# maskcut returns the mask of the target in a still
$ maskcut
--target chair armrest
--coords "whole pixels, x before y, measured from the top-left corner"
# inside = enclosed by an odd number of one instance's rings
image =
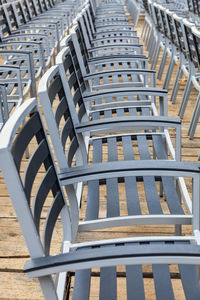
[[[84,182],[94,180],[98,180],[111,178],[124,177],[135,176],[133,177],[156,176],[184,177],[200,179],[200,171],[199,164],[195,163],[185,162],[181,162],[165,160],[135,160],[133,161],[115,161],[102,163],[99,163],[71,168],[59,174],[60,181],[63,186],[73,184],[79,182]]]
[[[137,44],[107,44],[109,45],[104,45],[96,47],[94,47],[90,49],[88,49],[88,52],[91,53],[95,51],[96,51],[112,48],[112,49],[115,48],[121,48],[123,47],[127,49],[131,49],[132,50],[133,48],[142,49],[143,47],[143,45]]]
[[[88,248],[87,246],[80,251],[76,250],[71,252],[65,253],[58,255],[35,258],[25,263],[24,271],[27,273],[28,277],[35,277],[46,276],[55,273],[62,272],[66,272],[74,270],[88,269],[96,267],[104,267],[120,265],[151,264],[162,263],[169,264],[173,263],[180,264],[200,264],[199,255],[200,257],[200,246],[186,243],[177,244],[179,243],[169,244],[160,242],[159,245],[159,240],[155,243],[144,244],[140,243],[130,243],[117,244],[117,242],[112,244],[107,247],[92,247],[92,243]]]
[[[84,78],[85,80],[89,80],[94,79],[100,77],[110,76],[114,75],[129,74],[146,75],[150,75],[155,76],[156,72],[157,71],[152,70],[142,69],[116,69],[118,70],[113,69],[115,70],[102,71],[89,74],[85,75]]]

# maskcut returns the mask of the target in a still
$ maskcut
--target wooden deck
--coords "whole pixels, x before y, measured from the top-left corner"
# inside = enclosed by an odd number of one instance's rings
[[[29,256],[17,220],[2,177],[1,175],[0,180],[0,299],[43,299],[41,291],[37,280],[31,280],[27,279],[26,275],[22,273],[24,263]],[[182,160],[197,162],[198,156],[200,152],[200,122],[196,131],[195,137],[192,141],[188,138],[187,133],[189,122],[191,118],[197,96],[197,92],[192,89],[190,100],[186,110],[185,116],[182,123]],[[116,236],[120,237],[133,235],[129,228],[120,229],[116,228],[113,230],[106,230],[98,231],[95,233],[88,233],[82,234],[78,237],[80,241],[84,239],[88,240],[93,239],[95,234],[96,239],[103,238],[110,238]],[[177,103],[173,105],[169,102],[169,116],[176,116],[179,108],[183,90],[182,88],[179,93]],[[149,296],[148,300],[155,299],[155,297],[152,286],[152,278],[145,278],[145,289],[152,290],[151,296]],[[167,234],[171,233],[171,226],[165,227],[155,228],[155,234]],[[177,299],[183,300],[184,299],[183,295],[179,292],[179,282],[174,278],[174,284],[177,290]],[[125,299],[121,296],[124,288],[121,288],[125,279],[123,277],[119,278],[120,282],[119,294],[118,299]],[[140,36],[143,20],[141,17],[137,26],[138,36]],[[176,68],[169,87],[169,97],[175,78]],[[148,227],[140,227],[138,234],[143,234],[148,231]],[[94,288],[94,295],[91,299],[95,299],[99,296]],[[162,81],[157,80],[157,86],[162,87]],[[98,276],[94,277],[94,281],[98,286]],[[185,83],[183,79],[182,84],[183,88]],[[84,204],[82,208],[84,209]]]

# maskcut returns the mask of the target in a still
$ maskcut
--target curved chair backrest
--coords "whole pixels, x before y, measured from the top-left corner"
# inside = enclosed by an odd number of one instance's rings
[[[176,27],[176,29],[179,45],[179,49],[184,55],[187,60],[188,58],[188,47],[186,39],[183,25],[183,21],[182,17],[179,16],[175,14],[173,17],[174,17],[174,23]]]
[[[198,67],[198,54],[196,50],[196,47],[194,39],[193,41],[192,28],[194,27],[194,23],[189,22],[187,19],[184,19],[183,22],[185,33],[186,38],[189,52],[189,57],[190,61],[194,64],[195,67]]]
[[[55,242],[55,236],[53,237],[55,226],[60,232],[62,237],[60,243],[63,249],[63,240],[71,241],[71,224],[68,210],[62,190],[59,183],[55,166],[38,109],[36,99],[29,99],[14,112],[3,128],[0,134],[0,166],[4,178],[25,240],[31,257],[32,258],[42,257],[60,253],[59,240],[57,235]],[[51,276],[43,276],[39,280],[46,298],[51,295],[51,299],[57,299],[55,286]],[[28,146],[30,157],[26,159],[24,154]]]
[[[200,47],[199,49],[200,45],[200,31],[195,27],[193,27],[192,30],[193,39],[195,46],[196,51],[198,60],[198,64],[200,68]]]
[[[74,101],[69,89],[67,91],[62,81],[58,66],[54,66],[49,69],[42,78],[39,84],[38,93],[45,117],[50,134],[53,138],[52,137],[52,141],[58,162],[59,168],[61,172],[71,167],[82,163],[83,159],[80,154],[79,143],[74,127],[74,122],[75,124],[79,123],[78,118],[76,111],[76,91],[74,97]],[[73,73],[69,76],[69,82],[73,82]],[[67,60],[65,63],[67,69]],[[70,65],[68,64],[70,70]]]

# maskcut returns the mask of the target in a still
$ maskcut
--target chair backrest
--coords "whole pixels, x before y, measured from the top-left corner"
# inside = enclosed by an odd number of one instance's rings
[[[95,21],[95,17],[96,13],[97,5],[95,0],[89,0],[90,8],[91,18],[92,16],[93,22]]]
[[[19,3],[21,7],[21,9],[23,12],[24,17],[26,21],[27,22],[31,20],[32,18],[32,13],[27,1],[25,0],[20,0]]]
[[[173,16],[177,34],[179,46],[179,49],[183,54],[186,60],[188,59],[188,47],[187,40],[186,40],[182,17],[177,16],[179,15],[174,14]]]
[[[164,33],[166,37],[170,40],[171,38],[170,32],[166,18],[165,9],[164,7],[160,5],[159,10],[160,8],[160,13],[162,25],[163,30],[164,28]]]
[[[66,72],[63,77],[68,75],[68,81],[66,78],[66,85],[64,85],[60,73],[58,66],[51,67],[45,74],[40,81],[38,89],[38,93],[43,110],[54,148],[55,153],[58,161],[59,169],[62,171],[77,165],[83,164],[84,160],[87,161],[87,157],[84,157],[80,145],[83,147],[85,156],[87,155],[84,142],[80,135],[77,136],[73,125],[79,123],[78,117],[80,114],[76,111],[76,107],[79,107],[81,98],[78,83],[74,84],[72,83],[76,81],[74,78],[75,72],[71,58],[69,54],[69,47],[68,52],[65,57],[63,72]],[[74,89],[74,96],[72,96],[69,86]]]
[[[29,14],[27,17],[27,9],[24,8],[27,7],[23,5],[25,5],[25,1],[21,0],[19,1],[15,1],[11,3],[13,10],[14,15],[15,15],[17,26],[20,27],[20,26],[26,24],[29,20],[30,22],[30,19]]]
[[[166,19],[168,23],[169,31],[170,31],[171,41],[175,46],[179,48],[178,36],[177,33],[175,23],[174,24],[173,12],[169,10],[166,10]]]
[[[193,1],[191,0],[187,0],[188,8],[190,12],[193,12]]]
[[[38,15],[37,10],[37,9],[34,2],[31,0],[25,0],[26,2],[26,4],[28,8],[31,18],[31,19],[37,16]]]
[[[40,0],[32,0],[34,6],[37,14],[38,15],[42,14],[45,10],[46,12],[46,10],[43,4]]]
[[[85,43],[84,40],[82,31],[80,26],[74,25],[71,31],[71,38],[67,38],[69,39],[67,41],[70,48],[73,47],[75,50],[77,56],[81,71],[83,75],[83,76],[89,73],[88,54],[87,48]]]
[[[94,21],[92,13],[91,5],[87,5],[89,6],[86,6],[86,11],[85,9],[86,15],[84,16],[86,16],[88,24],[90,28],[92,34],[96,33],[95,32],[95,28]]]
[[[199,7],[199,1],[197,0],[187,0],[188,6],[189,11],[197,15],[199,15],[200,8]]]
[[[156,19],[154,6],[152,1],[148,1],[148,3],[150,15],[152,19],[152,21],[153,21],[155,26],[159,25],[157,23],[157,19]]]
[[[83,17],[83,13],[79,14],[76,20],[77,24],[78,24],[80,33],[82,39],[82,43],[84,43],[84,46],[86,50],[91,48],[91,42],[87,26],[85,23],[85,19]]]
[[[7,27],[7,33],[5,30],[4,35],[5,37],[7,34],[8,33],[10,35],[13,29],[14,30],[18,28],[18,27],[12,5],[11,4],[10,2],[9,4],[5,4],[1,6],[1,7],[4,12],[5,21],[4,22],[6,23],[3,23],[8,25],[5,28]]]
[[[49,0],[45,1],[41,0],[41,3],[43,3],[43,7],[46,7],[46,10],[48,10],[52,8],[53,6],[52,7],[52,2]]]
[[[75,124],[78,124],[86,115],[86,110],[83,99],[82,95],[82,90],[83,90],[85,90],[84,86],[85,88],[84,81],[81,87],[80,80],[80,78],[78,81],[77,73],[78,69],[76,71],[75,66],[73,59],[73,54],[71,54],[71,51],[69,47],[62,49],[57,57],[56,62],[59,63],[60,70],[64,86],[69,87],[68,91],[67,89],[66,91],[66,95],[67,94],[71,93],[72,97],[72,101],[69,106],[70,110],[73,106],[73,110],[71,110],[72,119],[73,119]],[[81,74],[80,72],[80,76],[82,76]],[[78,64],[77,67],[78,68]]]
[[[93,37],[93,33],[92,29],[95,29],[91,27],[91,24],[89,19],[88,18],[89,6],[86,6],[82,11],[81,13],[82,23],[83,21],[82,25],[82,29],[84,25],[84,30],[86,31],[88,40],[89,42],[88,41],[88,46],[91,47],[91,45]],[[87,40],[86,41],[87,43]]]
[[[183,21],[184,31],[185,29],[185,34],[187,42],[189,53],[189,57],[190,61],[194,64],[195,67],[199,67],[198,60],[198,54],[196,50],[196,45],[194,39],[193,41],[192,27],[194,27],[194,23],[189,22],[187,19],[184,19]]]
[[[56,170],[43,125],[37,106],[36,98],[28,100],[15,111],[3,128],[0,134],[0,166],[19,221],[25,239],[31,256],[34,257],[51,254],[51,243],[54,227],[63,208],[65,209],[66,216],[66,220],[63,220],[69,227],[64,230],[64,236],[71,239],[69,215],[65,202],[62,190],[59,183]],[[24,155],[28,146],[29,148],[30,157],[27,160]],[[41,217],[45,219],[45,225],[42,224]],[[49,206],[48,213],[43,213],[47,208]],[[51,222],[51,229],[49,225]]]
[[[38,11],[41,13],[43,13],[47,11],[48,9],[46,4],[45,1],[37,0],[35,2],[38,7]]]
[[[142,0],[144,8],[147,14],[149,14],[149,11],[148,0]]]
[[[162,21],[160,12],[159,5],[156,3],[153,4],[154,7],[155,15],[157,23],[157,28],[160,32],[164,34],[163,22]]]
[[[200,16],[200,1],[198,0],[194,1],[196,2],[197,12],[198,12],[198,16]]]
[[[77,79],[78,79],[81,91],[82,92],[83,92],[87,89],[85,80],[84,80],[83,76],[84,71],[85,71],[89,73],[89,69],[86,58],[85,59],[84,54],[81,58],[81,60],[79,59],[80,53],[81,51],[81,54],[84,53],[81,49],[77,44],[79,35],[77,31],[75,35],[73,30],[72,29],[72,33],[67,40],[67,46],[69,47],[74,67],[76,71]],[[82,63],[82,69],[79,62],[81,61]],[[84,63],[84,67],[83,65]],[[83,71],[81,70],[85,70]]]
[[[195,27],[192,28],[192,33],[194,44],[196,51],[198,61],[198,65],[200,69],[200,31]]]
[[[69,213],[65,200],[64,195],[59,182],[55,166],[46,135],[38,109],[36,99],[29,99],[21,106],[15,112],[7,122],[0,133],[0,166],[14,208],[25,240],[30,254],[31,258],[35,258],[58,254],[63,251],[63,240],[70,242],[72,238],[71,230],[72,226]],[[39,278],[46,299],[58,299],[56,289],[56,283],[51,276],[48,276]],[[29,148],[30,158],[26,159],[24,154],[28,146]],[[73,224],[73,231],[77,225]]]

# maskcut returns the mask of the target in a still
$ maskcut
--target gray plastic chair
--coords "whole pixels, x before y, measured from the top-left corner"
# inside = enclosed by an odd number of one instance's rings
[[[142,268],[142,264],[151,264],[155,289],[157,299],[171,299],[175,298],[170,272],[171,264],[178,264],[178,271],[186,299],[198,299],[200,294],[198,270],[200,250],[198,243],[199,229],[199,165],[188,163],[151,161],[143,162],[121,162],[120,169],[108,165],[109,169],[102,164],[99,170],[93,165],[81,169],[77,168],[64,174],[58,179],[55,167],[39,112],[35,100],[31,99],[26,101],[10,118],[0,134],[0,166],[25,240],[30,254],[31,260],[25,264],[25,271],[29,277],[35,277],[39,280],[45,299],[63,299],[67,272],[69,279],[75,270],[75,281],[72,299],[89,299],[90,290],[93,286],[92,276],[94,268],[100,272],[99,299],[117,299],[117,266],[125,265],[127,299],[131,299],[136,290],[137,299],[145,299],[144,285]],[[110,240],[104,240],[79,243],[74,243],[78,224],[78,215],[74,215],[67,207],[65,198],[59,182],[64,182],[69,198],[74,199],[74,183],[82,181],[88,181],[94,184],[94,180],[101,180],[105,177],[107,182],[124,177],[130,180],[136,176],[150,176],[154,175],[159,177],[184,176],[193,178],[193,215],[189,216],[193,225],[193,236],[147,237],[138,237]],[[29,160],[24,160],[23,155],[25,150],[34,138],[34,147],[30,147],[31,153]],[[61,236],[61,247],[58,247],[58,231]],[[22,160],[26,167],[25,171],[21,168]],[[56,228],[57,239],[55,241],[53,233]],[[23,128],[18,128],[26,118]],[[181,216],[177,222],[188,218]],[[42,228],[41,215],[45,224]],[[42,166],[43,176],[39,172]],[[55,242],[58,250],[54,249]]]
[[[65,172],[72,163],[72,157],[69,153],[67,142],[69,136],[74,145],[70,149],[77,153],[77,164],[80,166],[89,163],[97,167],[107,162],[109,166],[113,165],[114,169],[119,160],[129,161],[137,159],[143,160],[148,159],[168,159],[168,148],[171,144],[166,128],[175,128],[177,132],[176,157],[172,155],[172,159],[180,159],[179,153],[180,147],[179,141],[180,135],[180,124],[177,119],[166,118],[146,116],[120,117],[100,119],[95,117],[95,113],[90,115],[95,119],[85,122],[80,122],[84,112],[83,104],[81,104],[80,93],[78,90],[74,90],[74,99],[71,94],[65,92],[67,88],[66,81],[63,85],[58,67],[52,67],[44,76],[41,80],[39,86],[39,95],[43,110],[61,174]],[[137,190],[132,193],[138,195],[136,182],[125,179],[127,195],[128,216],[122,217],[120,206],[120,198],[118,194],[118,188],[113,188],[117,184],[116,179],[106,183],[108,196],[110,200],[107,203],[107,215],[110,219],[102,219],[98,217],[102,199],[99,194],[100,188],[98,181],[94,181],[88,184],[88,191],[86,220],[80,228],[81,231],[96,228],[101,228],[113,226],[123,226],[125,220],[135,219],[135,213],[138,219],[141,213],[140,208],[140,199],[139,197],[132,202],[131,193],[129,194],[130,189],[134,186]],[[150,214],[159,213],[160,206],[156,189],[156,183],[155,178],[144,178],[145,192]],[[167,202],[171,205],[172,215],[176,205],[180,205],[178,198],[175,200],[177,193],[172,178],[168,180],[163,179],[161,186],[165,190]],[[180,188],[185,195],[186,190],[181,178],[180,184]],[[123,147],[123,159],[120,155],[117,150],[119,146]],[[188,196],[185,196],[186,203],[190,203]],[[92,157],[92,161],[88,162],[88,156]],[[107,154],[106,159],[103,155],[104,150]],[[148,222],[148,218],[141,216],[143,218]],[[158,222],[163,222],[162,216]],[[87,226],[87,221],[92,225]],[[75,103],[77,103],[77,109],[75,109]],[[172,201],[172,195],[176,196]],[[77,198],[79,204],[81,199]],[[139,158],[136,153],[139,151]],[[84,167],[79,167],[80,171]],[[80,190],[76,192],[80,195]],[[181,230],[177,226],[176,230]],[[87,133],[86,137],[83,133]]]

